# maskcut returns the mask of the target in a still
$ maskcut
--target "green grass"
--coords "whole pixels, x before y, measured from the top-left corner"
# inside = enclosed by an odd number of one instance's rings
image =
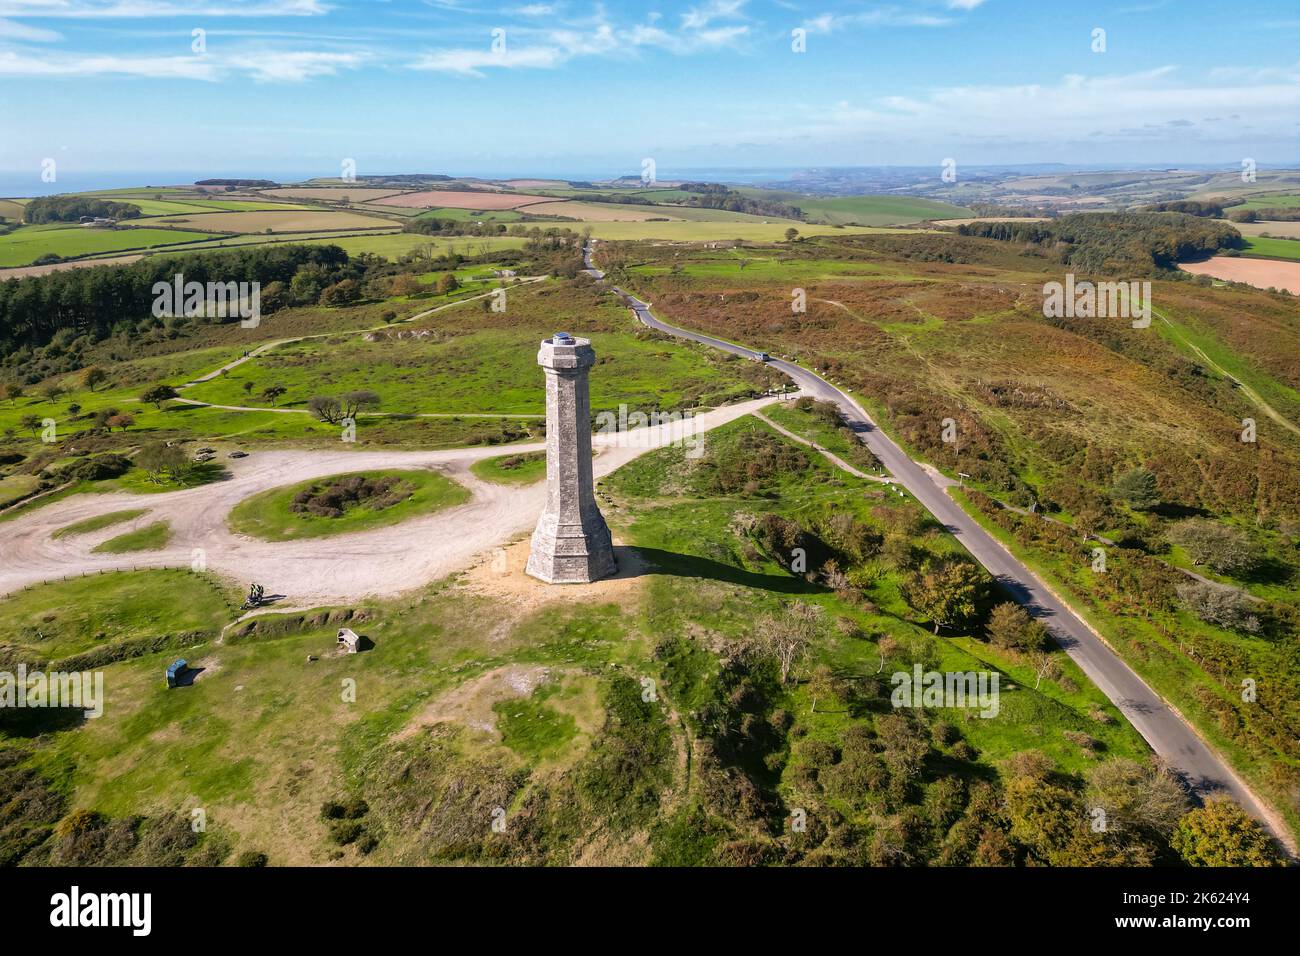
[[[52,254],[67,258],[125,252],[189,242],[208,238],[208,234],[199,232],[142,227],[123,230],[93,229],[61,224],[22,227],[0,237],[0,267],[12,267],[28,265],[45,255]]]
[[[860,440],[850,433],[846,434],[843,426],[835,426],[808,411],[801,410],[792,403],[784,403],[767,407],[763,413],[773,421],[794,433],[815,443],[861,470],[877,474],[883,470]]]
[[[95,553],[105,553],[116,554],[160,550],[166,547],[171,537],[170,525],[164,521],[153,523],[131,532],[110,539],[91,549]]]
[[[397,232],[362,236],[327,238],[316,237],[301,240],[307,244],[329,244],[339,246],[351,255],[366,253],[378,255],[391,260],[413,252],[424,254],[441,255],[455,250],[463,254],[477,254],[477,250],[484,248],[491,251],[522,248],[527,240],[523,237],[436,237]]]
[[[926,220],[970,217],[974,213],[968,208],[945,202],[911,197],[878,195],[838,197],[809,197],[795,192],[741,188],[740,192],[793,205],[803,210],[811,221],[835,224],[856,224],[866,226],[903,225]]]
[[[234,616],[228,592],[208,576],[177,570],[152,570],[89,575],[32,587],[0,599],[0,645],[11,645],[53,661],[100,645],[170,634],[216,631]]]
[[[475,462],[471,467],[471,473],[483,480],[499,484],[514,485],[529,485],[541,480],[546,477],[546,454],[543,450],[492,457]]]
[[[1243,254],[1247,256],[1293,260],[1300,260],[1300,240],[1248,237],[1243,237]]]
[[[387,526],[463,503],[469,499],[469,492],[461,486],[433,471],[386,470],[380,471],[329,476],[267,491],[244,500],[231,511],[228,522],[234,532],[269,541],[296,540],[357,532]],[[291,501],[298,492],[322,485],[328,481],[354,475],[376,478],[390,476],[399,478],[413,488],[412,495],[399,503],[379,510],[363,505],[353,506],[336,518],[296,513],[290,510]]]
[[[555,710],[546,704],[543,695],[535,693],[533,697],[496,702],[493,709],[498,716],[498,726],[504,745],[524,757],[536,761],[554,755],[578,734],[576,720],[572,715]]]
[[[6,506],[22,499],[33,493],[40,486],[40,481],[36,476],[28,475],[15,475],[0,479],[0,507]]]
[[[64,526],[55,532],[52,537],[56,539],[90,533],[110,526],[128,521],[146,513],[147,509],[130,509],[103,514]]]
[[[670,240],[686,242],[723,241],[735,239],[757,242],[775,242],[783,239],[787,228],[794,227],[804,236],[833,234],[838,235],[862,234],[883,231],[875,227],[841,226],[800,222],[773,218],[766,224],[761,221],[720,222],[700,221],[638,222],[619,222],[579,221],[561,223],[566,228],[581,232],[589,227],[594,238],[609,240],[634,240],[641,239]]]
[[[1252,194],[1243,205],[1228,207],[1228,212],[1232,209],[1240,209],[1251,210],[1265,208],[1300,208],[1300,194],[1283,192]]]
[[[749,393],[747,379],[715,355],[637,335],[616,303],[605,301],[597,308],[576,305],[563,316],[541,292],[531,286],[508,291],[507,328],[481,320],[472,303],[443,313],[431,320],[449,332],[423,339],[384,337],[368,342],[363,336],[333,337],[286,344],[265,353],[222,376],[186,390],[186,397],[219,405],[261,406],[260,392],[272,383],[287,388],[277,407],[303,409],[312,396],[367,388],[381,395],[381,411],[389,413],[540,415],[545,411],[542,381],[536,366],[537,343],[564,320],[568,331],[590,338],[601,363],[591,378],[592,409],[690,407],[702,401],[712,404]]]

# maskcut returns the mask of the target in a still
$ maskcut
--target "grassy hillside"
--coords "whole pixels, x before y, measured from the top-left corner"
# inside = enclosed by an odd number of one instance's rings
[[[952,475],[965,471],[981,494],[970,505],[1025,547],[1144,677],[1180,708],[1295,823],[1300,817],[1293,790],[1300,670],[1289,651],[1300,631],[1300,531],[1292,502],[1299,500],[1300,434],[1300,325],[1292,297],[1245,289],[1221,289],[1193,281],[1155,282],[1156,318],[1150,330],[1136,330],[1120,319],[1045,320],[1041,290],[1055,268],[1038,254],[989,242],[921,236],[809,239],[742,273],[710,250],[688,259],[646,245],[607,251],[617,275],[669,320],[798,359],[843,383],[912,452]],[[1248,552],[1248,563],[1226,573],[1215,570],[1213,555],[1191,562],[1175,543],[1195,517]],[[1241,616],[1210,620],[1192,592],[1187,569],[1225,585]],[[1136,468],[1152,473],[1153,500],[1134,504],[1121,490],[1123,477]],[[1249,673],[1272,685],[1266,702],[1243,703],[1239,683]],[[1109,573],[1091,574],[1091,534],[1103,536]],[[791,313],[790,288],[806,289],[807,313]],[[1256,442],[1240,440],[1246,418],[1259,422]],[[945,418],[955,421],[959,442],[941,440]],[[1022,516],[999,505],[1036,509],[1038,515]]]
[[[1036,687],[1023,659],[960,629],[937,639],[901,595],[918,565],[960,558],[960,548],[905,500],[839,473],[748,418],[710,435],[702,460],[673,448],[645,455],[604,484],[615,532],[639,549],[620,558],[629,577],[595,586],[579,605],[521,575],[517,547],[507,575],[481,569],[406,600],[319,613],[272,615],[211,640],[219,615],[184,653],[198,674],[191,685],[168,691],[161,674],[176,652],[143,649],[109,665],[103,718],[53,727],[41,738],[3,737],[0,786],[21,775],[27,786],[57,794],[55,814],[28,822],[21,845],[8,829],[0,849],[29,863],[64,861],[127,814],[157,820],[202,805],[210,827],[200,843],[220,862],[250,849],[267,853],[272,863],[378,863],[643,864],[1064,862],[1081,851],[1128,858],[1167,854],[1156,837],[1090,838],[1082,811],[1051,840],[1015,836],[1027,786],[1077,801],[1103,765],[1142,767],[1146,749],[1134,733],[1058,652],[1062,670]],[[1002,690],[997,717],[982,719],[966,708],[891,708],[890,674],[925,668],[998,672]],[[872,557],[841,556],[861,573],[851,587],[789,572],[789,556],[765,534],[771,527],[795,527],[828,547],[881,549]],[[783,681],[777,661],[754,636],[806,618],[812,641]],[[73,583],[0,602],[6,620],[30,619],[36,606],[84,606],[84,594]],[[94,581],[101,606],[124,603],[136,580],[157,590],[152,572]],[[78,809],[98,813],[79,840],[46,839],[59,817]],[[374,645],[359,655],[334,655],[333,627],[345,620]],[[150,623],[159,632],[202,623],[173,603]],[[128,838],[100,861],[137,861],[138,844]],[[491,825],[504,812],[504,833]]]

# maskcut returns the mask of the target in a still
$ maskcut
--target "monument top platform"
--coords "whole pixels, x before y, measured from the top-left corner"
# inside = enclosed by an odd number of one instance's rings
[[[566,368],[588,367],[594,364],[595,358],[589,339],[572,336],[567,333],[560,332],[542,341],[538,355],[538,362],[541,366],[559,369]]]

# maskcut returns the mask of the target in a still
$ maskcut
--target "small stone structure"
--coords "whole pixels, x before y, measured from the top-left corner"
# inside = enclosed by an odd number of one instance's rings
[[[358,652],[359,648],[360,637],[353,630],[346,628],[339,628],[337,634],[337,644],[341,653],[354,654]]]
[[[547,501],[533,535],[526,572],[548,583],[586,583],[611,575],[617,570],[610,533],[594,497],[588,373],[596,358],[589,341],[560,332],[542,342],[537,361],[545,371],[547,442]]]

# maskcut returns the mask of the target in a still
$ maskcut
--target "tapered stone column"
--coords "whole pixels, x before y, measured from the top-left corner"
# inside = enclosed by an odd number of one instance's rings
[[[613,574],[617,570],[610,533],[594,497],[588,373],[596,358],[588,340],[558,333],[542,342],[537,361],[545,371],[548,499],[532,538],[526,573],[549,583],[584,583]]]

